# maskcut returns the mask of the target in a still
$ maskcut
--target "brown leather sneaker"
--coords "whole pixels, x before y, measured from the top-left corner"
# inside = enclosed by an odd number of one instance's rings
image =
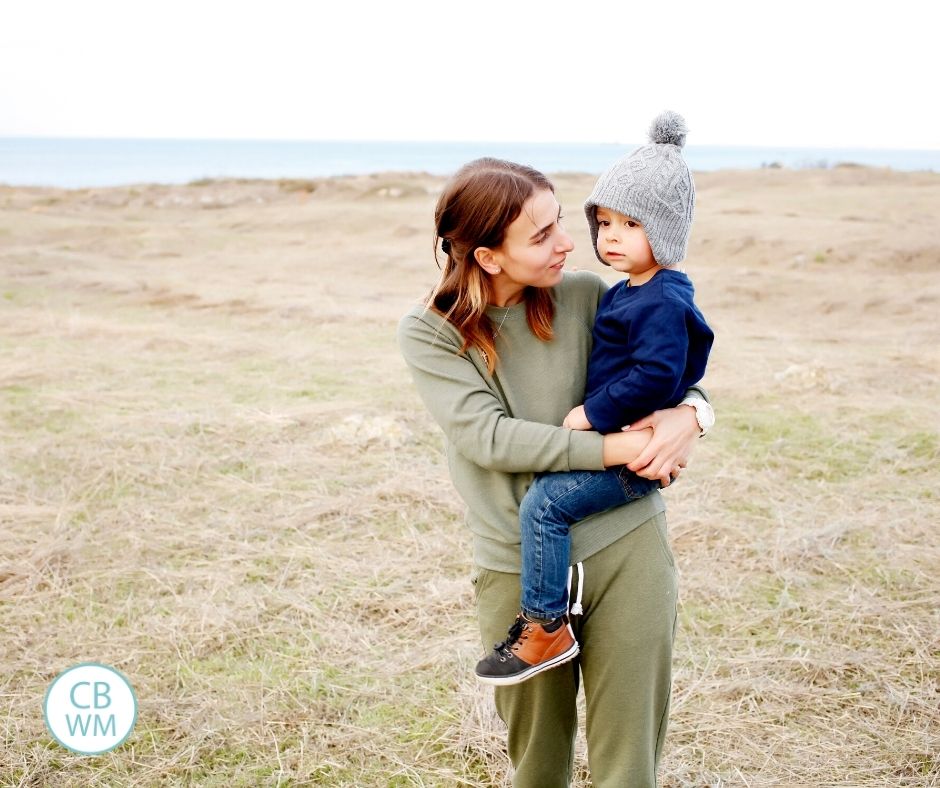
[[[579,646],[565,615],[544,624],[529,621],[519,614],[510,629],[506,640],[495,645],[493,651],[476,665],[475,673],[481,682],[496,685],[508,685],[520,683],[542,672],[569,661],[579,653]]]

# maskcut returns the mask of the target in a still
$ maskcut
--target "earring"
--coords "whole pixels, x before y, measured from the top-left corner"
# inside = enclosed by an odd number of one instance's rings
[[[501,269],[500,267],[496,267],[494,271],[494,274],[498,274],[501,273]]]

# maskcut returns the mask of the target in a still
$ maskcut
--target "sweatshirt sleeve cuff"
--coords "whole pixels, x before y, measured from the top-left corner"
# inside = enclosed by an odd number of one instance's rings
[[[603,444],[604,436],[594,431],[571,430],[569,437],[569,443],[568,458],[570,470],[603,470]]]
[[[602,404],[600,399],[602,395],[597,395],[592,402],[585,402],[585,414],[592,426],[593,430],[603,434],[619,430],[624,425],[610,422],[607,416],[611,413],[616,413],[615,409],[607,407],[607,403],[603,403],[605,407],[598,407]],[[624,422],[625,425],[630,422]]]

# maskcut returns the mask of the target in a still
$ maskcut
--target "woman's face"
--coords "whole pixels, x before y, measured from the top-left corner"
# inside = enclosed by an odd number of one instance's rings
[[[524,203],[519,216],[508,226],[502,245],[493,250],[493,261],[500,269],[499,273],[491,273],[492,283],[498,292],[521,291],[527,286],[540,287],[550,287],[560,283],[567,254],[574,248],[572,240],[561,224],[561,210],[553,192],[546,189],[535,193]]]

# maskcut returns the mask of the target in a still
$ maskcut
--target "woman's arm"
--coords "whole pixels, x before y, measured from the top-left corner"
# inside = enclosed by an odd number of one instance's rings
[[[652,428],[641,429],[610,433],[604,436],[604,465],[608,467],[616,465],[624,465],[632,462],[640,456],[654,435]]]
[[[449,440],[465,457],[481,467],[509,473],[603,469],[605,437],[596,432],[573,431],[560,427],[509,417],[481,370],[467,354],[459,355],[460,339],[456,330],[435,312],[412,312],[400,321],[398,331],[399,344],[421,398]]]

